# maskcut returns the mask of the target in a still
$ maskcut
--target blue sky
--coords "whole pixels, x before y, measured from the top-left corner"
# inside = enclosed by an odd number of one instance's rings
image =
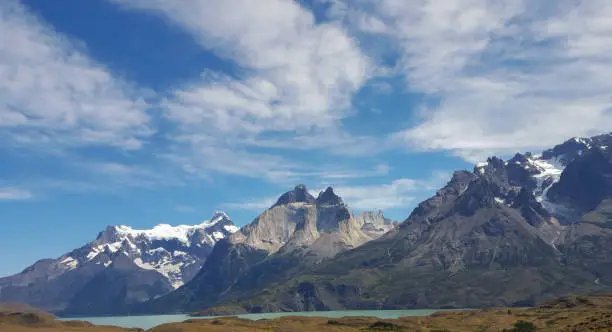
[[[353,210],[383,209],[392,219],[403,220],[420,200],[431,195],[455,169],[470,169],[474,163],[491,155],[507,156],[519,151],[538,151],[574,136],[588,136],[612,129],[611,103],[612,73],[612,4],[604,0],[560,1],[428,0],[415,1],[327,0],[297,1],[281,0],[83,0],[7,0],[0,2],[0,268],[0,276],[16,272],[40,258],[58,256],[93,239],[108,224],[125,224],[144,229],[160,223],[194,224],[208,218],[218,208],[226,211],[238,225],[246,224],[283,192],[302,182],[314,192],[332,184]]]

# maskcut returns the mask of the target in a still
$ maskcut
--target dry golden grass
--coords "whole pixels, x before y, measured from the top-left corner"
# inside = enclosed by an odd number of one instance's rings
[[[215,331],[232,332],[251,331],[256,332],[331,331],[343,332],[354,331],[385,331],[454,332],[473,331],[486,332],[493,331],[497,332],[512,328],[517,321],[533,322],[538,331],[612,331],[612,296],[594,296],[592,297],[574,297],[556,300],[532,309],[508,309],[504,308],[467,311],[448,311],[436,313],[428,317],[408,317],[397,319],[382,319],[371,317],[351,317],[335,319],[311,317],[285,317],[277,319],[254,321],[230,317],[211,319],[192,319],[185,322],[166,324],[153,328],[149,332],[200,332]],[[113,327],[101,327],[81,322],[58,322],[51,315],[38,313],[14,313],[0,310],[0,332],[58,332],[62,331],[103,332],[115,332],[138,331],[138,329],[124,329]]]
[[[140,329],[124,329],[115,327],[95,326],[87,322],[75,321],[64,322],[56,320],[54,316],[23,304],[8,304],[4,303],[0,305],[0,332],[80,332],[112,332],[143,331]]]
[[[612,331],[612,311],[608,309],[584,308],[573,308],[569,309],[495,309],[453,312],[441,312],[428,317],[408,317],[392,320],[385,320],[376,318],[358,317],[334,319],[303,317],[285,317],[273,320],[251,321],[235,318],[222,318],[211,320],[191,320],[186,322],[162,325],[152,329],[152,332],[240,331],[339,331],[384,331],[461,332],[465,331],[496,332],[512,328],[517,321],[531,322],[536,326],[538,331]]]

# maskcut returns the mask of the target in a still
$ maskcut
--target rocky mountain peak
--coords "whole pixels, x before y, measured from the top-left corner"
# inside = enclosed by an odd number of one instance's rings
[[[271,207],[273,207],[295,203],[300,203],[315,204],[316,200],[308,191],[305,185],[299,184],[292,190],[287,192],[280,196],[276,203]]]
[[[327,187],[325,191],[320,192],[320,193],[316,200],[316,204],[318,205],[322,205],[337,206],[344,205],[342,198],[335,194],[332,187]]]
[[[446,192],[451,191],[455,194],[462,193],[466,189],[470,182],[474,180],[476,177],[473,173],[466,171],[457,171],[453,173],[453,174],[450,180],[447,185],[438,191],[437,195],[444,195]]]
[[[379,210],[378,212],[372,211],[363,211],[359,213],[355,219],[358,225],[361,229],[363,231],[371,237],[376,238],[386,233],[395,227],[397,223],[389,219],[384,216],[383,211]]]
[[[612,145],[612,133],[596,136],[589,138],[585,138],[575,137],[566,141],[563,143],[558,145],[551,149],[547,150],[542,153],[542,158],[546,160],[556,159],[561,165],[566,166],[579,156],[588,151],[594,149],[603,150],[607,150],[608,146]]]
[[[116,226],[108,226],[101,232],[100,232],[96,238],[95,242],[102,243],[109,243],[118,242],[122,240],[119,230]]]
[[[231,220],[227,214],[223,211],[219,210],[217,210],[210,219],[211,223],[215,223],[220,221],[225,222],[231,222]]]
[[[517,153],[507,162],[510,163],[523,164],[527,163],[532,156],[532,154],[530,153],[520,154],[522,153]]]
[[[455,211],[464,216],[471,216],[475,214],[478,209],[489,207],[494,205],[499,194],[499,188],[494,184],[485,178],[478,178],[470,183],[464,193],[458,197],[455,203]]]

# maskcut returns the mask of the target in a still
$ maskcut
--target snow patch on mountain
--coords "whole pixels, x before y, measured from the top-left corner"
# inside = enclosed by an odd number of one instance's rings
[[[72,270],[78,267],[78,261],[72,257],[68,256],[67,256],[59,262],[59,263],[64,265],[68,270]]]
[[[194,225],[184,225],[172,226],[168,224],[160,224],[151,229],[145,230],[136,229],[124,225],[107,227],[94,241],[61,257],[56,263],[62,273],[73,270],[90,263],[109,267],[118,255],[126,255],[137,266],[146,270],[154,270],[166,277],[171,285],[176,288],[180,287],[197,273],[206,258],[216,243],[239,230],[225,212],[217,211],[210,220]]]
[[[232,225],[225,225],[223,228],[228,232],[233,233],[237,232],[240,229],[236,226]]]
[[[547,160],[541,159],[541,155],[534,158],[528,158],[528,163],[536,169],[539,172],[533,176],[537,183],[536,189],[533,191],[537,201],[541,203],[546,202],[546,196],[549,190],[555,183],[559,181],[565,167],[559,160],[557,157]]]
[[[488,165],[488,162],[482,162],[477,164],[476,163],[476,168],[479,173],[481,174],[485,174],[485,169]]]

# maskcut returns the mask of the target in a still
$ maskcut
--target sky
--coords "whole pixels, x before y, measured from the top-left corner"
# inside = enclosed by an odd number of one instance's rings
[[[2,0],[0,8],[0,276],[18,272],[40,258],[57,257],[94,239],[106,225],[123,224],[146,229],[160,223],[195,224],[207,219],[217,210],[225,210],[238,226],[248,223],[283,193],[302,183],[314,193],[332,185],[353,211],[382,209],[388,217],[403,221],[418,202],[432,195],[455,170],[468,169],[492,155],[507,157],[517,152],[540,151],[575,136],[591,136],[612,129],[612,20],[612,2],[605,0],[505,0],[314,0],[302,1],[280,0]]]

